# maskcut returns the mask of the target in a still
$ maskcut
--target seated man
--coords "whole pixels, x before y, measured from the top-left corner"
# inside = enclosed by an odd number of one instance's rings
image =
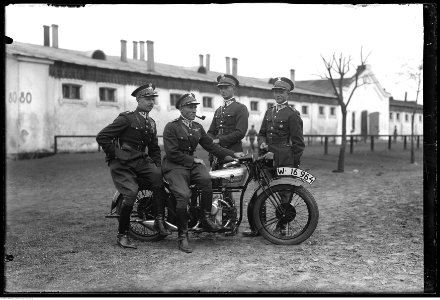
[[[191,195],[190,184],[196,184],[202,191],[200,204],[204,212],[204,225],[213,231],[217,231],[222,228],[213,220],[211,215],[212,197],[213,195],[211,178],[203,160],[194,156],[197,145],[199,144],[207,151],[223,159],[227,156],[241,157],[245,155],[242,152],[236,153],[213,143],[212,138],[207,135],[202,125],[194,121],[196,115],[197,105],[199,104],[192,93],[187,93],[180,97],[176,103],[176,107],[180,110],[181,116],[166,125],[163,134],[165,154],[162,165],[162,168],[165,179],[169,182],[170,189],[176,199],[176,210],[178,233],[178,247],[181,251],[189,253],[193,251],[188,244],[188,221],[187,208]]]
[[[131,242],[128,235],[131,213],[137,197],[138,189],[137,177],[142,177],[146,179],[153,192],[154,206],[156,218],[155,225],[160,234],[167,235],[172,234],[165,226],[163,219],[164,215],[166,195],[163,184],[161,168],[161,151],[158,145],[157,131],[155,121],[148,115],[155,103],[155,99],[158,95],[152,83],[137,88],[131,95],[136,98],[138,104],[136,110],[121,113],[114,121],[99,132],[96,139],[106,154],[106,158],[115,187],[119,191],[123,198],[122,206],[120,212],[117,244],[124,248],[136,248],[136,245]],[[149,153],[144,153],[147,147]]]

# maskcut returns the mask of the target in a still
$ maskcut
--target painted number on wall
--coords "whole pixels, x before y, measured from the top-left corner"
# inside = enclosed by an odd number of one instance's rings
[[[29,92],[26,93],[22,92],[20,92],[19,96],[17,92],[10,92],[9,95],[8,99],[9,103],[13,103],[17,102],[22,103],[31,103],[32,101],[32,94]]]

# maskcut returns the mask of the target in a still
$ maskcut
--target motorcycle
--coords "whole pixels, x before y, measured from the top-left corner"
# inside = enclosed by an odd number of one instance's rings
[[[287,245],[294,245],[302,243],[312,235],[318,224],[319,214],[318,206],[312,194],[304,187],[304,183],[311,184],[315,181],[315,177],[310,173],[298,168],[283,167],[273,168],[271,159],[260,157],[256,159],[252,156],[245,156],[224,164],[219,168],[213,167],[209,173],[211,177],[213,188],[213,199],[211,211],[217,223],[223,226],[222,232],[231,235],[236,234],[243,218],[244,196],[251,182],[257,183],[247,204],[247,217],[250,228],[274,244]],[[139,177],[139,191],[132,211],[129,230],[130,235],[141,241],[158,241],[166,238],[156,231],[154,224],[154,212],[152,202],[152,192]],[[203,215],[203,209],[198,205],[202,192],[194,186],[190,186],[192,194],[188,210],[189,217],[188,226],[189,230],[198,233],[206,231],[200,226]],[[165,213],[165,224],[172,231],[177,231],[176,220],[176,201],[169,189],[168,182],[164,179],[165,188],[167,195]],[[117,191],[113,198],[109,218],[119,218],[118,212],[122,203],[122,195]],[[238,206],[230,195],[234,193],[241,193]],[[287,183],[281,178],[289,178]]]

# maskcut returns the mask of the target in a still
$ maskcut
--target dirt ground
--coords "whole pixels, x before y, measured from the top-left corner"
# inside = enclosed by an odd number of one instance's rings
[[[117,220],[105,219],[114,190],[102,153],[80,154],[61,154],[36,160],[8,161],[6,183],[6,227],[5,253],[14,257],[12,261],[5,262],[5,293],[12,293],[123,293],[127,292],[154,293],[300,293],[326,294],[330,293],[378,294],[423,293],[423,189],[422,150],[415,151],[418,164],[409,164],[409,152],[400,149],[371,152],[365,151],[347,155],[345,173],[332,173],[336,166],[336,154],[322,155],[320,149],[313,153],[305,153],[301,166],[317,177],[314,184],[307,187],[314,196],[320,209],[320,218],[316,231],[308,240],[297,246],[277,246],[260,237],[249,238],[241,235],[230,237],[212,233],[190,234],[190,242],[194,250],[190,255],[177,250],[176,233],[159,242],[149,243],[137,242],[138,250],[124,250],[116,245]],[[248,229],[246,213],[239,231]]]

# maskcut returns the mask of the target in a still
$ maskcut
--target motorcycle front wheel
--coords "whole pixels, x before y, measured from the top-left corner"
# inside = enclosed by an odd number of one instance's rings
[[[132,212],[130,217],[129,234],[135,239],[147,242],[152,242],[161,240],[165,238],[165,236],[160,234],[155,230],[147,226],[142,222],[148,222],[151,224],[155,219],[152,200],[152,192],[147,190],[139,192],[137,198],[134,204]],[[119,195],[117,206],[119,211],[122,204],[122,195]]]
[[[253,216],[256,227],[263,237],[275,244],[286,245],[294,245],[302,243],[312,235],[317,226],[319,217],[319,212],[317,204],[312,194],[302,186],[298,186],[287,184],[278,184],[268,189],[257,197],[253,210]]]

